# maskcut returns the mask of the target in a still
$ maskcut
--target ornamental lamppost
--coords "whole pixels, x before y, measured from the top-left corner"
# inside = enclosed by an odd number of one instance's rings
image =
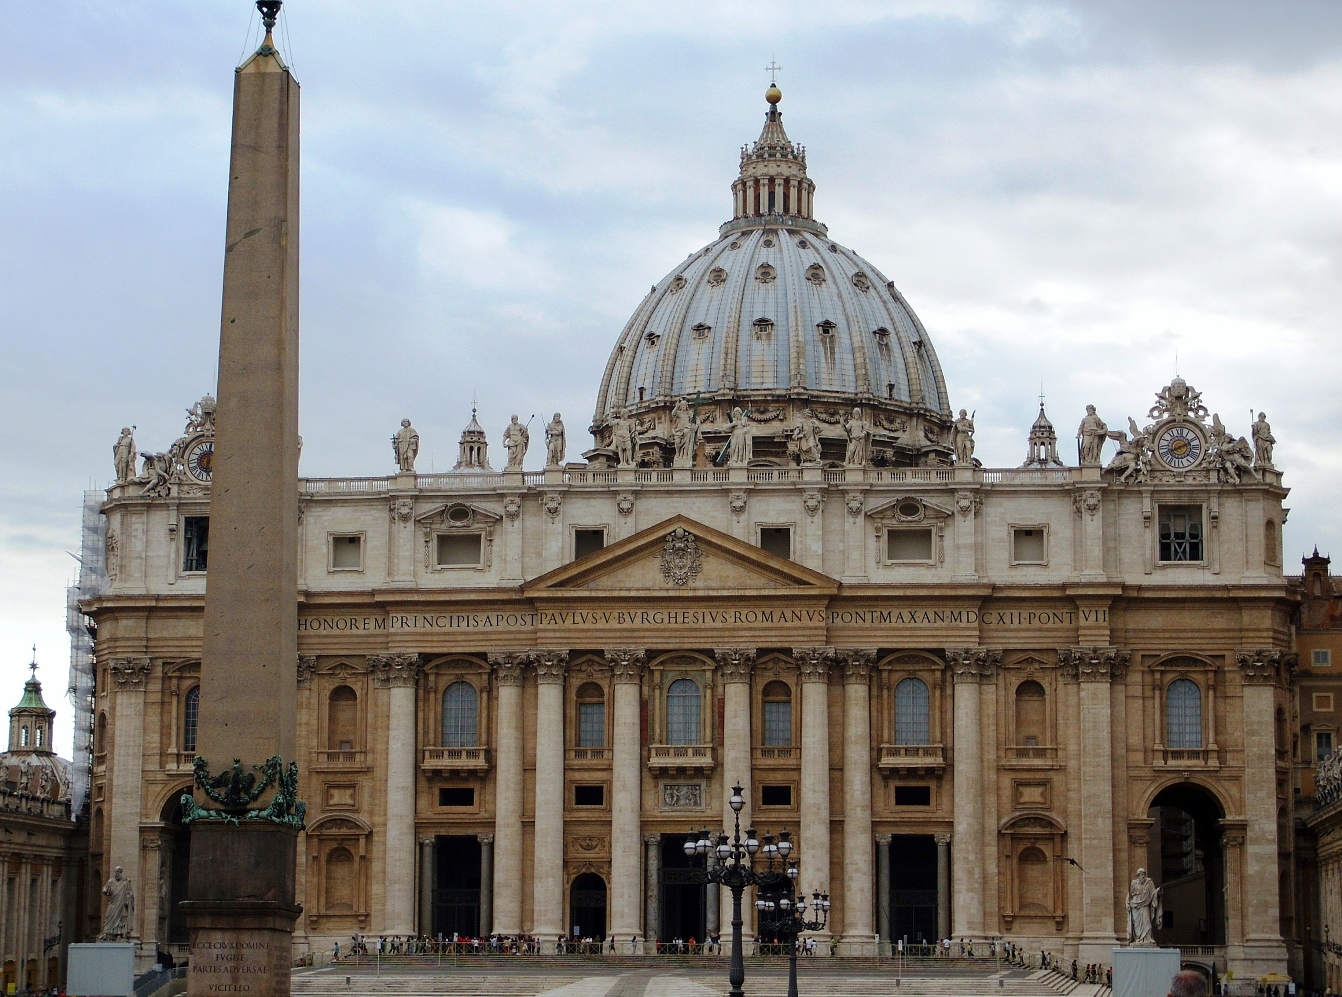
[[[761,930],[787,940],[789,960],[789,976],[788,997],[798,997],[797,978],[797,939],[802,932],[823,930],[826,926],[831,904],[827,893],[814,892],[810,904],[797,887],[798,865],[790,859],[794,847],[787,829],[780,832],[779,839],[775,844],[772,834],[766,834],[762,852],[769,860],[768,870],[757,873],[758,897],[755,903]],[[775,869],[776,860],[786,867],[781,871]]]
[[[753,828],[747,828],[745,840],[741,838],[740,814],[745,804],[742,787],[738,785],[733,788],[729,803],[735,815],[734,833],[730,839],[725,831],[712,837],[706,827],[698,833],[698,838],[692,830],[684,845],[684,853],[690,858],[705,857],[711,852],[716,854],[717,863],[714,867],[697,870],[707,883],[725,885],[731,891],[733,901],[731,950],[729,971],[730,997],[743,997],[744,969],[742,945],[742,894],[746,887],[753,885],[758,881],[754,867],[754,857],[761,847]]]

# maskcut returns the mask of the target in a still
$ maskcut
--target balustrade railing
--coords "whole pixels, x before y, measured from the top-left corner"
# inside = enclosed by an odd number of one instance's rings
[[[649,745],[649,767],[655,769],[695,768],[700,769],[712,768],[714,762],[714,750],[712,745]]]
[[[423,751],[422,765],[424,769],[439,770],[486,770],[489,765],[489,752],[487,748],[479,747],[454,748],[448,747],[425,747]]]

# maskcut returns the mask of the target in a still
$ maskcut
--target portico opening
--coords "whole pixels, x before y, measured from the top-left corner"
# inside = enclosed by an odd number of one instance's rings
[[[677,939],[688,942],[691,938],[702,942],[706,933],[706,888],[702,882],[697,881],[698,871],[684,852],[685,834],[662,834],[661,841],[660,896],[661,906],[658,941],[669,942]]]
[[[462,937],[477,937],[479,930],[481,887],[481,846],[477,836],[437,836],[435,844],[436,873],[432,899],[433,934],[450,938],[455,934]]]
[[[908,943],[929,943],[937,939],[937,858],[935,838],[930,835],[894,835],[890,840],[890,920],[892,941],[904,940]]]
[[[1148,846],[1148,875],[1163,889],[1163,916],[1155,931],[1157,943],[1164,945],[1220,945],[1225,943],[1224,860],[1219,822],[1225,816],[1217,800],[1207,791],[1191,783],[1180,783],[1163,789],[1154,799],[1147,815],[1156,820]]]
[[[570,889],[570,922],[569,933],[571,937],[588,938],[598,941],[604,939],[606,932],[607,892],[605,879],[594,873],[586,873],[575,877]]]

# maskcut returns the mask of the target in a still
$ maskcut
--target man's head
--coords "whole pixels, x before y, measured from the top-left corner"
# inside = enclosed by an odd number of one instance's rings
[[[1181,971],[1172,978],[1168,997],[1207,997],[1208,992],[1205,978],[1199,973],[1192,971]]]

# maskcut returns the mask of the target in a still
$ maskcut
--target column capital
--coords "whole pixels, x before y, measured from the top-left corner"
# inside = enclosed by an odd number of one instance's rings
[[[999,650],[981,647],[945,648],[946,660],[951,667],[956,682],[969,681],[978,681],[995,677],[1001,665],[1003,653]]]
[[[523,684],[527,662],[526,652],[499,652],[488,654],[488,660],[492,668],[496,683],[501,686],[519,686]]]
[[[145,657],[117,657],[109,660],[109,670],[117,690],[143,691],[152,670],[151,658]]]
[[[297,686],[302,687],[309,687],[316,666],[317,656],[309,654],[297,654]]]
[[[835,655],[834,649],[827,647],[793,647],[792,654],[802,682],[827,682],[829,673],[829,666]]]
[[[539,684],[560,684],[564,682],[569,654],[568,650],[552,649],[545,649],[532,652],[528,655],[535,670]]]
[[[844,671],[844,681],[848,684],[864,684],[868,682],[871,668],[874,663],[877,653],[877,649],[853,648],[842,648],[834,650],[834,660],[836,664],[842,664]]]
[[[417,653],[403,652],[369,655],[368,660],[374,679],[375,687],[386,688],[398,687],[413,688],[417,685],[421,669],[420,657]]]
[[[1273,685],[1281,678],[1288,678],[1294,671],[1298,663],[1298,654],[1275,648],[1258,649],[1240,649],[1235,652],[1235,659],[1241,670],[1243,681],[1247,684]]]
[[[419,837],[418,841],[421,846],[432,846],[436,840],[435,836],[429,835]]]
[[[477,835],[477,839],[482,846],[492,846],[494,842],[494,834],[482,834]]]
[[[640,681],[646,658],[645,649],[625,648],[607,648],[602,652],[610,666],[613,679],[616,683],[636,683]]]
[[[755,648],[715,648],[714,653],[722,674],[725,683],[742,682],[749,682],[757,653]]]
[[[875,835],[875,840],[878,845],[886,846],[890,844],[892,840],[892,834],[886,833],[880,833]]]
[[[661,834],[646,834],[643,838],[645,845],[649,846],[660,845],[661,841]]]
[[[1100,682],[1123,681],[1131,658],[1131,651],[1107,646],[1080,646],[1057,649],[1058,660],[1065,677],[1085,682]]]
[[[951,842],[953,836],[949,833],[940,833],[934,835],[935,843],[940,846],[948,846]]]

